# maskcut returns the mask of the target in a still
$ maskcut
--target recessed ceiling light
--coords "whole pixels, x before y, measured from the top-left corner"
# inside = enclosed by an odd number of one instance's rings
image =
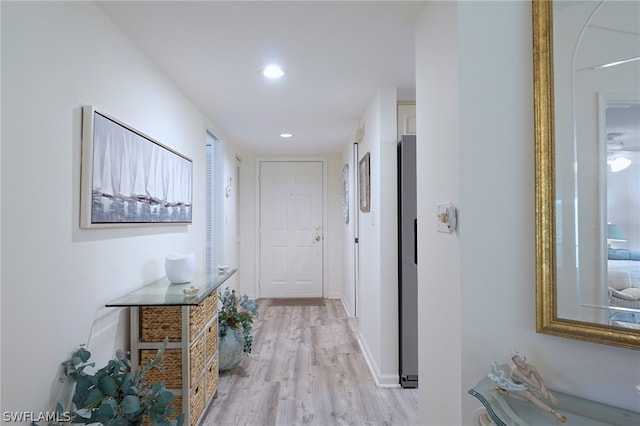
[[[270,78],[279,78],[283,76],[284,75],[284,71],[283,70],[280,66],[276,65],[270,65],[265,68],[264,68],[262,72],[265,77]]]
[[[293,134],[291,133],[282,133],[281,132],[280,137],[285,138],[289,138],[293,137]]]

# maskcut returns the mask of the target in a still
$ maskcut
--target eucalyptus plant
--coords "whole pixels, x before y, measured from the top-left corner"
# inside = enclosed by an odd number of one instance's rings
[[[131,364],[124,351],[118,350],[114,359],[109,360],[107,364],[93,373],[87,372],[96,365],[89,361],[91,353],[82,345],[75,350],[70,359],[62,362],[63,380],[75,381],[75,390],[72,400],[75,406],[70,415],[70,422],[86,424],[98,423],[109,426],[142,425],[143,419],[154,425],[182,425],[185,416],[181,414],[174,420],[169,419],[177,410],[169,405],[175,398],[174,394],[165,388],[164,383],[148,383],[146,375],[153,368],[160,368],[165,350],[169,339],[165,339],[155,358],[148,360],[143,367],[139,366],[132,371]],[[63,408],[58,403],[57,412]]]
[[[258,305],[245,294],[238,296],[236,290],[231,290],[228,286],[219,298],[222,306],[218,314],[219,334],[222,340],[229,332],[238,331],[242,333],[244,344],[243,352],[250,353],[252,349],[253,339],[253,320],[258,314]]]

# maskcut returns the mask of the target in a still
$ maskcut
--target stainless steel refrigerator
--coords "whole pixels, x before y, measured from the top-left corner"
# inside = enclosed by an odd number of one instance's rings
[[[417,294],[417,226],[416,139],[416,135],[403,135],[398,143],[398,267],[399,275],[398,279],[399,287],[399,367],[400,383],[403,388],[418,388],[418,317]]]

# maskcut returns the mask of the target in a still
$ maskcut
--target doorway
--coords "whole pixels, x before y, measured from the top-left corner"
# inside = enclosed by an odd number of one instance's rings
[[[264,161],[259,162],[259,275],[260,297],[287,298],[323,297],[324,237],[324,163],[320,161]]]

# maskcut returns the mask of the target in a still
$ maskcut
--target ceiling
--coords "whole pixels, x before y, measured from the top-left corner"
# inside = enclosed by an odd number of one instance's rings
[[[380,87],[398,87],[398,100],[415,100],[414,24],[426,2],[419,1],[163,1],[104,1],[97,4],[122,30],[214,124],[218,136],[234,142],[240,153],[291,155],[314,155],[342,151],[346,142],[352,140],[361,118]],[[259,71],[270,63],[279,63],[285,70],[284,77],[276,81],[266,79]],[[284,132],[293,133],[293,137],[284,140],[279,135]]]

